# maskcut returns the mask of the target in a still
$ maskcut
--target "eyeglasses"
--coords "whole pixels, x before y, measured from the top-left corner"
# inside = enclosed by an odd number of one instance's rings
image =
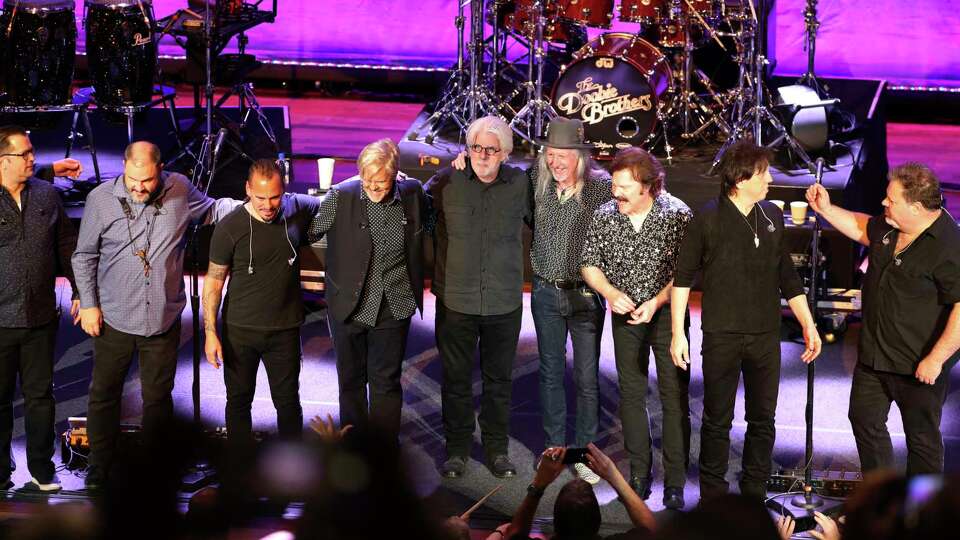
[[[27,156],[34,156],[36,152],[32,148],[20,153],[6,153],[0,154],[0,157],[20,157],[26,159]]]
[[[468,147],[473,153],[478,154],[483,154],[486,156],[491,156],[499,153],[502,149],[491,147],[485,147],[478,144],[475,144]]]

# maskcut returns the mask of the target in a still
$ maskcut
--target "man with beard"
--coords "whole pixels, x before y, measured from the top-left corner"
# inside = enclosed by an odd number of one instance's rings
[[[523,224],[530,221],[529,184],[524,171],[504,164],[513,148],[513,134],[508,125],[498,117],[490,116],[477,119],[468,127],[466,139],[469,152],[468,166],[463,172],[446,167],[427,183],[426,191],[432,198],[436,218],[435,241],[435,268],[432,289],[436,297],[436,338],[443,364],[442,403],[447,458],[440,471],[448,479],[464,475],[475,429],[472,384],[473,359],[479,345],[483,389],[479,419],[482,441],[488,467],[496,477],[513,477],[517,472],[508,455],[509,415],[512,386],[512,371],[521,324],[523,273]]]
[[[152,143],[138,140],[125,149],[123,174],[96,187],[87,197],[76,250],[72,259],[80,301],[80,319],[83,330],[94,338],[94,361],[89,393],[88,432],[91,450],[86,485],[91,491],[101,488],[110,467],[120,429],[121,401],[124,384],[134,353],[138,352],[143,410],[143,431],[147,440],[172,416],[173,408],[172,395],[180,337],[180,317],[186,302],[183,275],[185,236],[191,225],[210,222],[232,210],[237,201],[215,201],[198,190],[183,175],[162,170],[160,149]]]

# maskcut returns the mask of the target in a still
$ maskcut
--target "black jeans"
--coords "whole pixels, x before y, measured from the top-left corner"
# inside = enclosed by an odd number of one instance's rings
[[[0,328],[0,484],[11,475],[11,443],[13,427],[13,403],[17,379],[19,375],[25,410],[24,418],[27,443],[26,451],[29,471],[40,483],[47,483],[52,479],[55,468],[53,462],[55,435],[54,431],[55,405],[52,389],[55,338],[59,320],[55,319],[45,325],[34,328]]]
[[[120,428],[121,406],[124,385],[135,351],[139,357],[139,371],[143,408],[142,424],[144,440],[149,442],[160,427],[172,418],[173,406],[171,394],[174,387],[181,324],[178,320],[164,333],[148,337],[129,334],[116,330],[104,322],[100,336],[94,338],[94,364],[89,394],[88,417],[88,434],[91,453],[89,459],[90,466],[105,472],[112,463]]]
[[[483,447],[488,457],[507,453],[509,433],[509,417],[512,387],[512,372],[521,325],[522,307],[506,314],[485,316],[464,314],[445,308],[438,299],[436,306],[436,338],[443,365],[442,388],[441,392],[443,421],[448,455],[469,456],[475,424],[474,417],[472,373],[475,354],[479,343],[480,365],[483,386],[480,402],[479,422]]]
[[[303,416],[299,396],[299,379],[301,364],[300,327],[283,330],[261,331],[224,324],[222,337],[224,380],[227,396],[225,415],[228,438],[231,442],[246,443],[252,436],[251,408],[255,393],[258,367],[262,358],[268,381],[272,400],[277,413],[277,423],[279,435],[285,438],[300,438],[303,428]]]
[[[933,386],[919,382],[913,375],[898,374],[878,371],[858,361],[854,372],[848,414],[855,438],[863,472],[895,466],[891,439],[886,424],[891,404],[895,401],[901,413],[908,454],[907,475],[943,473],[944,464],[944,450],[940,426],[942,411],[948,387],[949,371],[945,368]]]
[[[690,373],[675,366],[670,356],[671,328],[669,305],[657,311],[649,323],[637,325],[626,324],[630,317],[616,314],[612,315],[612,330],[620,396],[620,411],[625,446],[630,462],[632,475],[645,479],[650,479],[652,459],[650,428],[647,407],[648,361],[652,349],[654,355],[662,413],[662,457],[666,487],[684,487],[689,460],[691,427],[689,412],[689,391]]]
[[[702,346],[704,390],[704,409],[701,433],[700,472],[700,489],[702,499],[727,492],[728,486],[725,476],[728,468],[730,441],[729,433],[732,425],[735,401],[741,373],[744,381],[746,431],[742,457],[741,493],[760,498],[766,492],[765,485],[770,473],[772,452],[775,439],[775,415],[780,381],[780,352],[779,331],[757,334],[705,333]]]
[[[401,420],[402,402],[401,373],[411,319],[395,320],[390,319],[372,327],[354,322],[341,323],[330,316],[328,321],[336,355],[341,425],[351,424],[358,427],[366,426],[371,420],[378,427],[386,430],[395,437],[399,431]],[[369,395],[369,415],[367,387],[368,383],[370,388]]]

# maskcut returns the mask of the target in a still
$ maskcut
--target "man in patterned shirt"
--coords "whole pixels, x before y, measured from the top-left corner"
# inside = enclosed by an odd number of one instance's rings
[[[304,310],[301,298],[299,248],[306,240],[306,231],[320,204],[314,196],[285,194],[281,170],[273,160],[259,159],[251,165],[245,187],[248,200],[218,223],[211,239],[208,270],[204,282],[203,295],[206,360],[217,369],[223,364],[226,395],[225,417],[228,439],[231,443],[249,444],[252,436],[251,406],[255,395],[257,372],[262,359],[276,412],[278,432],[281,437],[295,439],[301,435],[303,426],[299,390],[299,378],[301,362],[300,328],[304,321]],[[217,332],[216,323],[223,288],[229,275],[230,281],[223,307],[222,344]]]
[[[125,380],[134,352],[138,350],[142,390],[144,435],[149,437],[173,412],[172,395],[180,337],[180,315],[186,303],[183,275],[184,238],[191,224],[210,222],[232,210],[237,201],[227,200],[214,201],[195,188],[184,175],[162,171],[160,149],[151,143],[140,140],[128,146],[124,154],[124,174],[98,185],[87,197],[76,249],[71,259],[80,300],[80,320],[83,330],[94,338],[94,362],[89,394],[88,431],[91,449],[86,485],[92,490],[101,487],[109,468],[120,428],[121,399]]]
[[[422,246],[427,200],[420,182],[398,171],[399,149],[391,139],[382,139],[365,147],[358,158],[358,175],[337,184],[325,197],[309,231],[311,243],[326,235],[327,241],[325,284],[329,312],[328,321],[336,353],[341,425],[366,425],[369,420],[395,437],[400,428],[402,403],[401,370],[412,315],[423,306],[423,277]],[[367,384],[370,388],[368,414]]]
[[[574,446],[582,448],[595,441],[598,422],[598,367],[605,308],[599,295],[584,283],[580,274],[580,258],[586,233],[595,210],[611,198],[610,175],[593,163],[588,150],[593,146],[584,143],[582,121],[559,117],[549,122],[547,140],[537,141],[545,147],[529,172],[534,201],[534,226],[530,257],[534,273],[531,300],[531,310],[535,325],[540,359],[539,372],[540,395],[546,448],[566,446],[566,422],[567,410],[564,385],[568,332],[573,345],[573,379],[577,395]],[[582,462],[573,465],[578,476],[593,485],[601,479]]]
[[[670,358],[671,323],[669,309],[661,309],[669,300],[679,247],[692,213],[684,203],[664,190],[665,173],[657,160],[641,148],[627,148],[618,152],[611,164],[613,200],[603,205],[596,211],[583,248],[581,271],[586,283],[602,295],[611,306],[615,357],[620,389],[620,412],[626,449],[631,465],[631,485],[644,500],[651,492],[651,464],[652,458],[649,422],[646,405],[649,353],[653,349],[663,416],[664,506],[675,509],[683,509],[683,490],[688,462],[690,431],[688,395],[689,373],[676,367]]]

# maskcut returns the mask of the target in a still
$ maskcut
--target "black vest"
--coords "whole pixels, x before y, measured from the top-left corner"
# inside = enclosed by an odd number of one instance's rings
[[[338,321],[343,322],[356,310],[370,265],[372,245],[364,202],[361,198],[362,184],[357,178],[338,183],[335,187],[339,192],[334,223],[325,235],[327,240],[325,282],[325,294],[330,314]],[[423,241],[424,227],[423,218],[426,208],[425,196],[419,180],[398,178],[396,185],[399,192],[406,219],[404,227],[404,240],[408,273],[414,298],[422,316],[423,308]]]

